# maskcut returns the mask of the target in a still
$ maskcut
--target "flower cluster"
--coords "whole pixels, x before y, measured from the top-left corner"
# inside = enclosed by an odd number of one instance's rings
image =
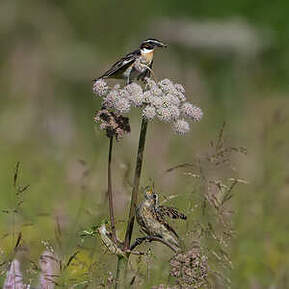
[[[41,269],[40,280],[40,289],[54,289],[56,282],[56,277],[57,279],[59,273],[58,271],[59,267],[58,262],[59,262],[52,252],[48,251],[44,251],[40,258],[39,264]]]
[[[181,135],[185,134],[191,129],[187,120],[198,121],[202,120],[203,113],[201,109],[187,101],[185,94],[185,91],[182,85],[177,83],[175,84],[167,78],[157,82],[151,79],[147,78],[145,87],[144,89],[136,83],[129,84],[122,88],[118,85],[117,85],[110,89],[107,84],[103,79],[99,79],[94,83],[93,90],[96,95],[103,97],[103,105],[105,108],[114,110],[119,114],[124,114],[129,112],[133,106],[141,108],[143,117],[149,120],[158,119],[165,122],[170,123],[174,131]]]
[[[39,263],[41,271],[40,273],[39,284],[36,289],[55,289],[56,280],[59,275],[59,262],[52,252],[46,251],[41,255]],[[25,284],[23,281],[23,277],[20,266],[20,262],[15,258],[11,263],[10,268],[7,274],[3,287],[3,289],[29,289],[31,284]]]
[[[100,128],[106,131],[106,134],[108,138],[115,136],[117,140],[122,137],[126,134],[130,132],[130,127],[128,118],[103,108],[99,111],[97,112],[95,117],[95,121],[100,123]]]
[[[169,274],[177,279],[177,283],[183,287],[181,288],[192,288],[196,289],[201,287],[207,284],[208,267],[207,262],[207,257],[204,255],[202,255],[199,248],[194,248],[184,253],[179,253],[174,256],[170,261],[171,270]]]
[[[18,260],[16,259],[14,259],[11,263],[9,271],[7,273],[6,279],[4,283],[3,289],[25,289],[26,287],[23,283],[23,279],[22,274],[20,270],[20,264]]]

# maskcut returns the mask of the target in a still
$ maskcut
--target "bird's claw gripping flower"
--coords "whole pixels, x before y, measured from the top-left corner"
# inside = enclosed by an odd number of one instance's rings
[[[138,83],[131,83],[122,88],[119,86],[115,86],[110,89],[103,79],[97,80],[93,86],[93,90],[95,94],[103,98],[103,107],[116,111],[117,114],[124,114],[129,112],[134,107],[140,108],[142,111],[142,116],[148,120],[158,119],[158,120],[170,123],[174,131],[179,135],[183,135],[189,132],[190,128],[189,123],[185,120],[199,121],[203,118],[203,113],[201,109],[187,101],[185,94],[185,90],[181,84],[175,83],[168,79],[164,79],[158,82],[156,82],[150,78],[145,79],[146,84],[144,90]]]

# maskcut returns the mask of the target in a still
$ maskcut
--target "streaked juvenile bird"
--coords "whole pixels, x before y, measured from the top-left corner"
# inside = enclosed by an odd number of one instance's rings
[[[156,39],[147,39],[142,42],[139,48],[132,52],[128,54],[112,65],[112,67],[108,70],[101,76],[94,80],[109,78],[122,79],[126,80],[127,85],[136,79],[138,80],[142,80],[146,77],[149,77],[152,68],[154,52],[157,47],[166,47],[167,45],[160,41]]]
[[[137,221],[141,228],[141,230],[149,236],[153,236],[161,238],[172,245],[174,248],[179,248],[178,236],[174,229],[167,223],[165,217],[169,217],[175,219],[182,219],[186,220],[187,218],[185,215],[179,212],[173,207],[168,207],[159,205],[158,196],[151,188],[146,188],[144,192],[144,200],[140,203],[136,209],[136,217]]]

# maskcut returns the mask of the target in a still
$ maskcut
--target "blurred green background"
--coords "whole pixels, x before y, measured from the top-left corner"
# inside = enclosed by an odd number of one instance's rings
[[[194,156],[203,152],[217,135],[222,123],[226,122],[226,135],[231,144],[246,146],[248,155],[237,160],[236,171],[250,183],[239,187],[231,203],[236,213],[234,218],[236,233],[232,246],[232,288],[289,288],[289,120],[289,1],[251,1],[247,0],[225,1],[160,0],[156,1],[69,0],[0,0],[0,182],[1,186],[0,211],[15,207],[16,198],[12,179],[16,162],[21,161],[21,182],[31,184],[30,189],[25,193],[21,213],[14,217],[4,212],[0,213],[0,240],[1,256],[5,259],[11,251],[20,230],[31,259],[36,261],[43,249],[42,239],[55,242],[55,229],[58,222],[63,230],[62,253],[68,257],[79,242],[79,231],[107,216],[105,193],[106,187],[106,163],[108,142],[103,133],[96,128],[93,117],[101,102],[92,93],[92,79],[99,75],[121,56],[138,47],[142,40],[149,37],[158,38],[168,43],[168,49],[158,51],[153,69],[159,79],[167,78],[183,83],[191,101],[203,108],[204,118],[200,123],[193,125],[190,134],[184,137],[177,136],[165,125],[155,122],[150,125],[144,165],[143,186],[152,179],[166,196],[190,190],[190,180],[176,175],[167,177],[164,173],[169,167],[192,160]],[[132,134],[116,144],[113,163],[115,196],[117,203],[118,226],[122,229],[128,206],[130,187],[127,182],[132,178],[140,118],[138,111],[131,115]],[[95,267],[97,274],[114,269],[114,264],[106,254]],[[91,241],[89,254],[97,258],[103,252],[98,243]],[[182,205],[181,196],[177,204]]]

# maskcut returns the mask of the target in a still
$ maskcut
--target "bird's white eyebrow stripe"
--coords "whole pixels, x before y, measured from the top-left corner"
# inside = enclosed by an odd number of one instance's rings
[[[141,49],[142,53],[150,53],[154,50],[152,49],[143,48]]]
[[[156,40],[149,39],[143,42],[146,43],[152,43],[159,44],[160,42]]]

